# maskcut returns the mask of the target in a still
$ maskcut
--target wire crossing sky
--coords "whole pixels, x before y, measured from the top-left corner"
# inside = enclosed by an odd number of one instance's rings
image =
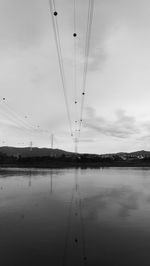
[[[81,108],[80,117],[80,121],[79,132],[81,129],[81,127],[83,119],[83,114],[84,102],[86,87],[87,78],[88,64],[89,50],[90,46],[91,30],[93,17],[94,5],[94,0],[89,0],[88,11],[87,27],[86,31],[86,35],[85,50],[84,68],[83,73],[83,83],[82,87],[83,87],[82,91]]]
[[[60,71],[61,76],[62,84],[64,95],[66,107],[68,119],[70,132],[71,136],[73,135],[71,120],[70,112],[68,102],[67,94],[66,89],[66,85],[64,69],[62,54],[60,41],[59,32],[58,24],[57,19],[57,14],[58,16],[56,9],[55,1],[50,0],[49,2],[50,4],[51,13],[53,29],[54,29],[54,33],[56,45],[58,58]],[[54,18],[55,16],[55,20]]]
[[[83,119],[84,97],[85,95],[87,74],[88,66],[88,62],[89,50],[91,34],[91,30],[93,15],[94,4],[94,0],[89,0],[88,3],[88,8],[87,27],[86,31],[85,50],[85,55],[83,77],[83,88],[82,93],[81,108],[81,112],[79,122],[77,116],[75,118],[75,123],[79,125],[79,129],[75,129],[75,132],[73,136],[71,117],[68,102],[67,91],[65,79],[64,64],[63,65],[62,51],[61,47],[59,30],[57,18],[58,14],[55,2],[55,0],[49,0],[50,7],[52,19],[52,23],[54,32],[55,39],[58,58],[61,77],[64,94],[65,101],[68,119],[70,131],[72,138],[75,134],[75,152],[77,152],[77,148],[78,140],[80,136],[81,126]],[[76,40],[77,35],[76,28],[76,0],[74,0],[74,16],[73,14],[74,22],[74,30],[73,34],[74,40],[74,82],[75,98],[74,102],[77,108],[79,102],[77,98],[77,71],[76,66],[77,62],[76,53],[77,53]],[[76,133],[78,132],[79,134]]]
[[[56,5],[57,16],[52,15],[49,4],[49,0],[44,1],[38,0],[0,0],[0,32],[1,36],[0,49],[1,62],[0,67],[0,93],[1,97],[0,106],[0,145],[7,145],[18,146],[22,143],[27,146],[33,140],[33,146],[44,147],[50,147],[50,137],[53,132],[58,146],[54,141],[54,147],[74,151],[74,144],[70,136],[72,131],[75,137],[75,130],[81,129],[79,152],[104,153],[150,149],[150,109],[149,104],[150,88],[150,36],[149,32],[150,26],[150,18],[149,14],[150,4],[148,0],[108,0],[104,1],[100,0],[91,1],[83,0],[58,0],[52,1],[52,9]],[[62,60],[60,55],[60,64],[58,63],[54,30],[56,30],[56,35],[58,39],[58,51],[62,53]],[[66,92],[62,88],[62,78]],[[58,24],[59,33],[58,35],[56,20]],[[60,66],[63,71],[60,75]],[[6,98],[6,104],[2,99]],[[55,23],[53,27],[53,19]],[[77,36],[73,36],[75,32]]]

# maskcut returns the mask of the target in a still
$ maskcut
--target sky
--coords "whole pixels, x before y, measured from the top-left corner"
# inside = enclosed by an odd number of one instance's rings
[[[150,0],[95,0],[90,46],[83,120],[78,147],[78,152],[99,153],[110,153],[124,151],[128,152],[142,149],[150,150],[150,73]],[[54,147],[67,150],[74,151],[74,139],[70,135],[60,74],[49,4],[49,0],[0,0],[0,110],[0,145],[28,146],[32,140],[33,146],[44,147],[51,147],[51,134],[54,134]],[[73,0],[55,0],[62,52],[66,82],[68,100],[73,131],[75,130],[74,77],[74,45],[73,32],[74,28],[73,21]],[[87,0],[76,0],[77,39],[77,80],[78,100],[77,109],[79,114],[82,88],[83,71],[88,4]]]

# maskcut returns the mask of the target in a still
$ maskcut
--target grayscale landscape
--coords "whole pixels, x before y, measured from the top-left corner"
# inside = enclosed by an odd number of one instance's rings
[[[0,266],[150,266],[150,103],[150,1],[145,0],[11,0],[0,0]]]

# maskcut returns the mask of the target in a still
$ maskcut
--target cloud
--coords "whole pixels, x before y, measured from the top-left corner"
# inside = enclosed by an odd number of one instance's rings
[[[10,41],[12,45],[17,45],[19,49],[19,47],[25,48],[29,46],[35,45],[40,42],[42,42],[42,37],[45,32],[46,24],[46,10],[48,10],[48,2],[47,5],[43,2],[34,0],[31,1],[15,0],[13,2],[9,0],[1,0],[0,19],[0,29],[2,42],[1,42],[0,46],[5,45],[10,46]]]
[[[138,34],[142,34],[143,29],[147,28],[149,21],[149,16],[147,10],[149,10],[150,5],[148,0],[125,0],[127,1],[119,0],[108,0],[106,1],[95,1],[94,13],[93,18],[91,39],[90,42],[89,65],[88,70],[93,71],[100,69],[104,66],[106,62],[109,57],[109,51],[108,44],[112,37],[113,39],[113,45],[118,45],[118,38],[116,39],[113,37],[119,33],[119,40],[123,38],[123,41],[128,42],[128,32],[134,32],[133,37],[138,30]],[[83,25],[78,28],[80,35],[85,37],[86,26],[83,22],[83,11],[84,13],[84,17],[87,18],[87,7],[88,5],[86,1],[82,1],[80,5],[80,11],[78,9],[79,17],[77,17],[78,25]],[[83,40],[81,45],[79,41],[79,47],[81,51],[82,56],[84,57],[85,40]],[[127,39],[125,39],[126,33],[127,35]]]
[[[107,136],[111,136],[125,139],[130,137],[138,133],[139,133],[139,129],[136,123],[135,117],[127,115],[125,111],[123,110],[117,110],[115,114],[116,115],[116,119],[114,121],[110,121],[100,116],[96,116],[95,110],[92,108],[87,108],[87,118],[86,118],[84,123],[84,127],[91,129],[99,133],[103,134]]]
[[[95,139],[91,138],[87,138],[83,139],[80,139],[79,142],[82,143],[92,143],[96,141]]]
[[[150,132],[150,121],[145,121],[147,122],[143,123],[143,127],[148,131]]]
[[[145,141],[143,142],[148,141],[150,141],[150,121],[147,121],[141,124],[141,128],[143,129],[144,133],[136,139],[139,141]]]
[[[125,218],[131,215],[134,210],[138,210],[139,208],[139,201],[141,197],[141,193],[132,189],[128,187],[124,187],[116,188],[107,189],[109,188],[103,188],[101,192],[98,194],[92,197],[85,198],[84,203],[84,211],[87,218],[93,220],[104,219],[101,217],[107,217],[107,213],[111,213],[111,209],[113,209],[113,214],[117,213],[117,216],[121,218]],[[114,212],[114,207],[116,210],[116,212]],[[111,218],[110,221],[112,221]]]
[[[142,136],[136,139],[139,141],[150,141],[150,134]]]
[[[103,66],[107,58],[107,55],[103,48],[101,48],[97,50],[95,48],[95,53],[93,53],[91,57],[89,59],[89,63],[88,70],[90,71],[94,71],[99,69],[99,68]]]

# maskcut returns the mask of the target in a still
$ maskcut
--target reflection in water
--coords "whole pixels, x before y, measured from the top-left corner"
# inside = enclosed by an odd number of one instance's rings
[[[91,170],[71,169],[53,169],[49,170],[27,169],[13,169],[1,169],[0,174],[0,221],[1,239],[0,243],[1,257],[1,266],[7,266],[11,265],[16,266],[32,265],[43,266],[51,265],[53,266],[66,265],[85,265],[89,266],[110,265],[120,266],[135,265],[145,266],[150,265],[150,169],[131,168],[115,168]]]
[[[80,191],[80,187],[78,179],[78,169],[74,169],[74,182],[73,186],[72,191],[69,207],[67,223],[66,230],[65,243],[63,261],[63,265],[86,265],[87,255],[86,257],[85,240],[84,223],[83,219],[82,208],[82,201]]]
[[[28,184],[30,188],[32,185],[31,179],[32,179],[31,171],[30,170],[29,177],[29,183]]]
[[[50,174],[50,194],[54,193],[53,192],[53,173],[51,169]]]
[[[130,211],[137,210],[139,206],[138,207],[139,192],[131,190],[131,189],[127,187],[123,187],[121,188],[103,189],[98,195],[88,198],[85,199],[85,205],[84,203],[85,211],[87,214],[87,218],[92,219],[106,218],[106,214],[103,218],[102,213],[104,212],[111,213],[111,210],[113,210],[113,214],[116,213],[116,215],[122,217],[120,218],[125,218],[130,215]],[[117,209],[117,212],[114,212],[115,208]],[[111,220],[112,222],[112,218],[111,216]]]

